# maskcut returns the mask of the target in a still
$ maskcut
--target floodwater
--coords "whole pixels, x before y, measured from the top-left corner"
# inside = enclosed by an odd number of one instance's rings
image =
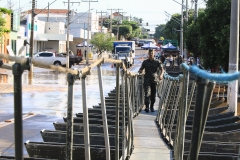
[[[52,115],[62,116],[66,116],[67,110],[67,105],[68,95],[67,88],[68,88],[66,79],[67,75],[64,73],[57,72],[39,68],[34,68],[34,74],[33,83],[30,90],[26,91],[23,90],[22,99],[23,113],[27,113],[32,112],[37,114]],[[87,106],[91,107],[100,103],[99,80],[98,76],[97,67],[91,70],[91,74],[87,76],[86,80],[87,96]],[[112,68],[111,64],[102,64],[102,78],[105,98],[109,92],[115,88],[116,84],[116,73],[115,68]],[[9,113],[14,112],[14,101],[13,93],[2,93],[0,96],[0,113]],[[82,87],[81,80],[76,80],[74,84],[74,102],[73,104],[74,108],[73,113],[82,112]],[[1,75],[0,83],[13,84],[13,76],[10,71],[7,75]],[[23,86],[28,84],[28,73],[24,72],[22,76],[22,82]],[[39,92],[39,88],[41,89]]]
[[[67,106],[68,94],[67,83],[66,79],[67,75],[56,71],[52,71],[47,69],[38,68],[34,68],[34,76],[32,85],[28,85],[28,72],[24,71],[22,78],[23,89],[22,96],[22,103],[23,113],[27,113],[31,112],[36,114],[40,114],[58,116],[67,116]],[[101,101],[100,102],[99,81],[98,76],[97,67],[92,69],[91,74],[87,76],[86,80],[87,96],[87,106],[91,108],[94,105],[98,105]],[[104,93],[104,97],[108,96],[108,93],[115,88],[116,84],[116,74],[115,67],[111,64],[105,62],[102,66],[102,77]],[[14,98],[13,93],[4,93],[0,92],[0,113],[14,113]],[[76,80],[74,86],[74,92],[73,113],[82,112],[82,87],[81,80]],[[0,75],[0,86],[8,85],[13,83],[13,78],[12,71],[8,70],[5,75]],[[136,72],[139,68],[138,62],[139,63],[138,57],[135,57],[135,64],[131,71]],[[84,67],[84,65],[75,66],[73,67],[79,68]],[[28,87],[25,92],[24,87]]]

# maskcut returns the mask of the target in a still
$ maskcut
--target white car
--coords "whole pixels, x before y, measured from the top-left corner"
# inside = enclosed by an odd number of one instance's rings
[[[66,66],[66,57],[55,56],[57,55],[53,52],[45,51],[41,52],[39,52],[34,55],[33,57],[33,61],[36,62],[42,63],[46,65],[55,65]]]

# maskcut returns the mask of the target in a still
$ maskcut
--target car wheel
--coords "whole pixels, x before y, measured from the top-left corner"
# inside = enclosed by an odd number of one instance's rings
[[[57,61],[53,63],[55,64],[53,65],[57,66],[61,66],[61,62]]]

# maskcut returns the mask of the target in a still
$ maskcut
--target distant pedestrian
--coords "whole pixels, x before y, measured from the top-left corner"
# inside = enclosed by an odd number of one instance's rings
[[[183,60],[182,56],[179,56],[179,64],[177,65],[180,65],[183,61]]]
[[[160,59],[161,57],[161,55],[159,51],[156,56],[156,59]]]
[[[200,61],[198,57],[197,58],[197,66],[201,65],[200,64]]]
[[[85,58],[87,58],[87,50],[84,51]]]
[[[173,56],[171,55],[170,54],[169,59],[170,66],[173,66]]]
[[[163,53],[160,58],[161,62],[164,63],[166,58],[165,57],[164,53]]]
[[[175,70],[175,57],[173,57],[172,65],[172,69]]]

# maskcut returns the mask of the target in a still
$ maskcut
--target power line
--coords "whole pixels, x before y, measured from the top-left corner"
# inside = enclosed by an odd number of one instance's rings
[[[90,30],[89,32],[90,28],[89,26],[90,24],[90,6],[91,2],[99,2],[95,0],[96,1],[92,0],[82,0],[82,2],[88,2],[89,3],[89,7],[88,20],[88,28],[87,43],[88,44],[87,47],[86,64],[88,64],[89,56],[88,57],[89,51],[89,42],[90,34],[89,36],[90,32],[89,34]],[[90,146],[85,146],[85,152],[88,154],[85,155],[86,159],[90,159],[91,155],[90,157]],[[108,156],[106,157],[110,156],[108,154],[110,153],[105,154]],[[88,137],[90,136],[88,135],[87,135]]]
[[[110,27],[109,31],[111,34],[112,30],[112,11],[114,10],[118,10],[116,9],[108,9],[106,10],[111,10],[110,19]]]
[[[96,13],[101,13],[101,31],[102,33],[103,21],[102,14],[104,13],[108,13],[106,12],[102,12],[104,11],[98,12],[96,10]]]

